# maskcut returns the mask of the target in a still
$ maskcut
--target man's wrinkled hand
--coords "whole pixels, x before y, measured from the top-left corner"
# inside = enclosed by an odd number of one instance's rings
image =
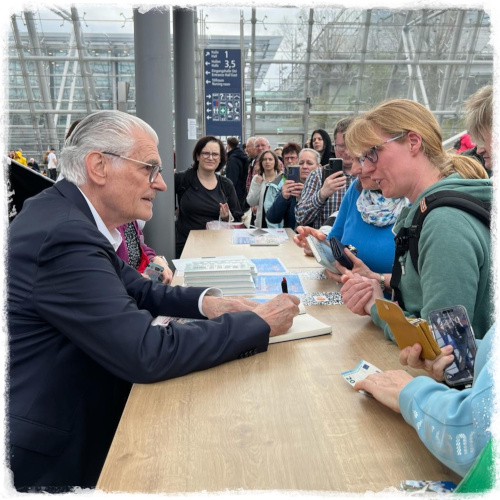
[[[259,304],[253,311],[255,313],[268,323],[271,328],[270,336],[274,336],[282,334],[289,330],[293,323],[293,318],[299,314],[299,310],[298,305],[300,301],[296,296],[288,294],[281,294],[266,303]]]
[[[214,297],[205,295],[202,302],[202,310],[207,318],[211,319],[226,313],[244,311],[252,310],[256,308],[258,304],[257,302],[246,299],[243,297],[233,297],[229,298],[223,297]]]

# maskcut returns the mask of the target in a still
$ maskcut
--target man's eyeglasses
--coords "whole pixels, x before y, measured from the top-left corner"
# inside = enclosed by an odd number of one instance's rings
[[[390,139],[370,148],[367,153],[359,157],[358,159],[362,167],[366,158],[372,163],[376,163],[378,160],[378,151],[377,153],[378,148],[386,144],[401,138],[405,136],[408,133],[406,132]]]
[[[219,159],[220,158],[220,154],[218,153],[205,152],[201,152],[201,156],[205,159],[209,159],[211,157],[215,160]]]
[[[284,160],[289,161],[293,161],[298,159],[298,156],[296,155],[292,156],[286,156],[285,155]]]
[[[334,144],[333,146],[338,149],[340,150],[344,150],[346,149],[346,145],[344,144]]]
[[[101,153],[117,157],[121,159],[128,160],[142,165],[148,167],[147,170],[149,173],[149,183],[154,183],[158,176],[162,171],[163,167],[159,165],[155,165],[147,163],[134,159],[122,156],[115,153],[105,151]]]

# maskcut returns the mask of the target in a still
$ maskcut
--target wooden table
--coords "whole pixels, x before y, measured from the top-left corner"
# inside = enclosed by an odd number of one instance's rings
[[[402,417],[374,400],[353,390],[340,374],[364,358],[383,370],[400,368],[397,349],[368,318],[354,315],[344,306],[311,306],[307,312],[332,325],[333,334],[325,336],[271,345],[268,352],[168,381],[147,385],[134,385],[97,486],[100,490],[153,493],[238,490],[315,490],[349,492],[379,491],[396,486],[404,479],[451,480],[458,484],[460,478],[431,455]],[[302,251],[291,242],[275,247],[232,246],[226,241],[229,231],[192,231],[182,257],[240,254],[256,257],[279,256],[289,270],[317,268],[316,260],[303,256]],[[330,280],[303,280],[307,291],[339,290],[338,286]]]

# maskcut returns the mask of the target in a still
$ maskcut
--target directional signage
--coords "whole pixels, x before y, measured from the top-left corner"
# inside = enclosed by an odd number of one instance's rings
[[[224,143],[226,138],[231,136],[238,137],[241,141],[242,133],[242,103],[241,50],[237,49],[226,50],[222,49],[204,49],[204,75],[205,114],[206,134],[220,137]]]

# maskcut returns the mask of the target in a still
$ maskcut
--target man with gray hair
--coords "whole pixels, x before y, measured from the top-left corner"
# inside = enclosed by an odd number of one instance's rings
[[[217,289],[173,287],[146,279],[116,256],[115,250],[122,240],[115,227],[136,219],[147,220],[151,218],[154,197],[166,189],[154,130],[139,118],[117,111],[98,111],[81,120],[67,140],[58,162],[64,179],[27,201],[9,229],[8,325],[9,329],[9,465],[13,472],[14,484],[19,491],[65,492],[74,486],[95,487],[132,383],[149,383],[173,378],[267,350],[269,336],[286,332],[298,311],[298,298],[284,293],[266,304],[257,304],[242,298],[223,298]],[[171,322],[168,326],[152,326],[152,318],[159,315],[206,319],[188,324]]]

